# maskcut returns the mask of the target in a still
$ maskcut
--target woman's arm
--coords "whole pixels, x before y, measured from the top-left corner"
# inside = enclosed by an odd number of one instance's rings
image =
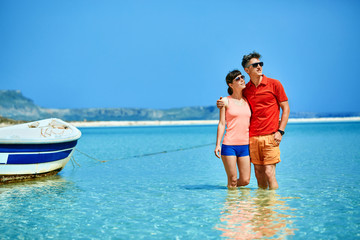
[[[216,147],[214,152],[217,157],[220,158],[221,154],[221,146],[220,146],[222,138],[224,134],[225,130],[225,116],[226,104],[226,100],[224,99],[223,98],[224,106],[218,110],[220,111],[219,117],[219,121],[217,131]]]

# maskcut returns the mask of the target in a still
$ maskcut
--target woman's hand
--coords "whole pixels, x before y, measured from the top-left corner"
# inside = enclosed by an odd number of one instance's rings
[[[214,152],[215,152],[216,157],[220,158],[221,154],[221,147],[218,145],[217,145]]]

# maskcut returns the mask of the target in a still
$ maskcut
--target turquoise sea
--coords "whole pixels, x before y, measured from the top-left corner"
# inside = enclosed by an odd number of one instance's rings
[[[55,176],[27,182],[0,185],[0,239],[360,239],[360,122],[288,124],[281,146],[282,161],[277,168],[277,176],[280,188],[274,191],[258,190],[254,173],[247,187],[231,190],[226,189],[226,175],[221,161],[215,157],[213,152],[216,135],[216,125],[196,126],[127,127],[81,128],[83,135],[74,154],[76,162],[69,162],[63,171]]]

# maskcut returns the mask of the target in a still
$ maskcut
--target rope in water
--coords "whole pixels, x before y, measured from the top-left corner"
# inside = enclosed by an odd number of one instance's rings
[[[134,158],[139,158],[143,157],[156,155],[174,152],[182,151],[199,148],[207,146],[214,145],[214,143],[206,143],[208,144],[197,145],[184,148],[175,149],[171,150],[167,150],[158,152],[142,154],[138,155],[130,156],[116,159],[108,160],[102,160],[94,157],[82,151],[77,148],[75,148],[75,150],[89,158],[97,161],[103,163],[108,161],[121,160],[129,159]]]
[[[73,155],[70,159],[73,166],[73,168],[75,168],[75,164],[80,167],[80,164],[76,162],[78,161],[76,161],[74,156]]]

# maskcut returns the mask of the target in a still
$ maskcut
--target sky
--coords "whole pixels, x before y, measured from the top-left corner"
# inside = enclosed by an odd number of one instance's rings
[[[266,76],[280,80],[285,89],[292,112],[360,112],[360,79],[358,74],[360,49],[360,1],[340,0],[269,1],[213,0],[106,0],[102,1],[88,0],[0,0],[0,90],[20,90],[24,96],[33,100],[35,104],[47,108],[141,108],[164,109],[198,106],[212,106],[220,96],[227,96],[226,74],[234,68],[244,72],[241,64],[242,56],[255,50],[261,54],[264,63],[263,72]]]

